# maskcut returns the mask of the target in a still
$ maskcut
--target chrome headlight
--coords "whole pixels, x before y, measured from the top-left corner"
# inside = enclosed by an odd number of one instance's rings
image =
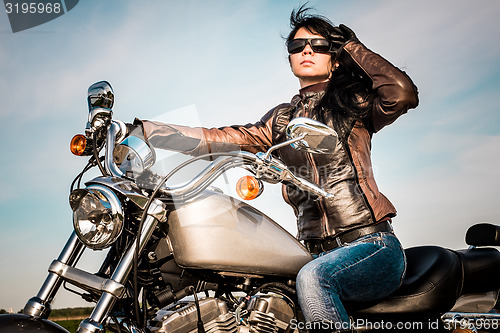
[[[73,211],[73,223],[75,232],[81,241],[87,246],[93,249],[103,249],[111,245],[120,235],[123,229],[124,214],[122,206],[116,194],[107,187],[96,185],[92,185],[84,189],[78,189],[72,192],[70,196],[70,204]]]

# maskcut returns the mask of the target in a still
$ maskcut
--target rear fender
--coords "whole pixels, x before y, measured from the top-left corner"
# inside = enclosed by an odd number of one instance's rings
[[[51,321],[44,319],[36,319],[27,315],[23,314],[5,314],[0,316],[0,332],[5,333],[15,333],[19,332],[28,333],[34,332],[41,333],[69,333],[68,331],[59,325]]]

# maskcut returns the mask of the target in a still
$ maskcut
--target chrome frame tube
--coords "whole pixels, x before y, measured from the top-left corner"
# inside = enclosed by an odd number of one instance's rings
[[[37,295],[29,300],[23,309],[23,313],[38,318],[42,318],[46,319],[50,313],[50,305],[53,300],[63,281],[63,279],[54,273],[50,272]],[[72,266],[76,264],[78,256],[84,248],[83,244],[79,240],[75,232],[73,231],[62,251],[57,259],[58,261],[67,265]]]
[[[495,319],[500,320],[500,313],[479,313],[459,312],[448,312],[444,314],[440,317],[444,320],[450,320],[459,318],[476,319],[476,320],[483,319]]]
[[[85,319],[80,325],[76,333],[91,333],[100,332],[102,329],[102,322],[114,305],[117,298],[110,293],[104,292],[94,308],[89,318]],[[121,259],[110,279],[124,285],[133,267],[133,261],[136,250],[136,242],[134,241],[126,253]],[[142,232],[140,232],[139,249],[139,253],[142,252],[147,242],[150,238],[156,227],[159,222],[154,216],[158,211],[163,210],[162,204],[153,202],[148,212],[150,214],[145,220]]]

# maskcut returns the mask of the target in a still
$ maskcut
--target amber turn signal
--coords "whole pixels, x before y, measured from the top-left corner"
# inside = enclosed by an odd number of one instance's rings
[[[252,200],[258,197],[262,193],[263,187],[261,181],[257,180],[254,176],[244,176],[239,179],[236,185],[236,192],[242,199],[247,200]]]
[[[70,150],[74,155],[81,156],[85,156],[90,154],[91,150],[91,146],[89,146],[87,140],[86,136],[82,135],[83,134],[78,134],[73,137],[70,143]]]

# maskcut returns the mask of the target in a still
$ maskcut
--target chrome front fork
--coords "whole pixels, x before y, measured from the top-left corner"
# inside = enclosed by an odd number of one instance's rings
[[[25,306],[23,310],[24,314],[37,318],[47,319],[51,311],[50,305],[59,289],[63,281],[61,277],[54,273],[50,272],[41,288],[36,296],[30,299]],[[73,231],[57,260],[65,265],[72,266],[76,264],[77,259],[84,248],[83,244],[79,241],[75,232]]]
[[[85,246],[78,239],[75,232],[73,232],[58,258],[49,266],[49,274],[37,295],[29,300],[25,306],[23,312],[33,317],[47,319],[50,313],[50,305],[64,280],[82,288],[102,292],[102,294],[89,318],[82,321],[77,331],[79,333],[98,333],[103,331],[103,323],[118,298],[122,297],[125,291],[125,284],[132,269],[136,248],[135,240],[117,266],[110,279],[102,278],[73,267]],[[160,201],[154,201],[148,211],[149,214],[144,223],[139,242],[139,253],[141,253],[152,235],[159,222],[158,218],[163,219],[164,207]],[[135,333],[141,331],[134,328]]]
[[[118,297],[117,296],[107,292],[103,292],[102,296],[101,296],[89,318],[82,321],[76,333],[95,333],[102,332],[103,328],[102,323],[115,303]],[[136,242],[134,242],[123,257],[112,275],[111,280],[123,285],[125,284],[133,266],[133,262],[136,250]],[[149,240],[158,224],[158,220],[150,214],[146,219],[140,236],[139,245],[139,253],[142,252],[148,240]],[[153,203],[150,208],[149,212],[154,214],[163,209],[163,207]]]

